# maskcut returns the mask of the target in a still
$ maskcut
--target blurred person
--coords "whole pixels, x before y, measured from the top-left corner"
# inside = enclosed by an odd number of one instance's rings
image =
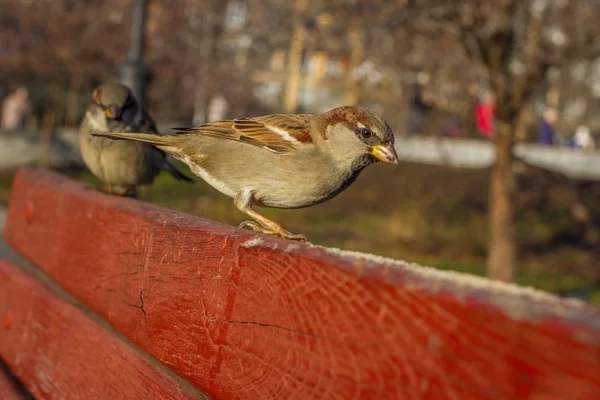
[[[476,107],[476,118],[477,128],[481,135],[490,140],[494,135],[495,128],[494,130],[496,111],[495,98],[490,90],[486,90],[480,97],[480,100]]]
[[[547,107],[544,111],[540,122],[538,136],[538,143],[544,145],[555,145],[555,138],[554,125],[557,120],[557,113],[555,109],[551,107]]]
[[[13,131],[25,129],[26,120],[31,110],[31,105],[29,100],[28,91],[25,87],[18,87],[13,93],[6,97],[2,104],[2,114],[0,126],[2,130]]]
[[[579,125],[576,130],[573,137],[573,143],[575,148],[584,150],[585,151],[593,151],[595,148],[595,143],[590,133],[589,128],[585,125]]]
[[[417,82],[413,88],[413,92],[410,109],[409,122],[408,130],[410,135],[416,135],[422,133],[422,127],[429,111],[432,107],[432,102],[425,92],[425,88],[421,82]]]

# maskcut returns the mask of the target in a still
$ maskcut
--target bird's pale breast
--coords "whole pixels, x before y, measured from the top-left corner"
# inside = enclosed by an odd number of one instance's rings
[[[315,152],[275,153],[265,149],[242,143],[211,138],[201,138],[195,143],[194,148],[198,149],[196,153],[179,159],[189,165],[193,172],[223,194],[233,198],[241,190],[252,190],[254,203],[275,208],[298,208],[307,207],[331,198],[345,188],[344,183],[349,179],[349,174],[337,169],[331,160]]]
[[[110,131],[108,127],[90,116],[88,111],[82,125],[79,140],[81,154],[84,162],[93,174],[106,184],[124,187],[132,186],[150,181],[159,170],[154,166],[155,162],[152,155],[157,151],[145,143],[129,141],[116,141],[111,139],[91,136],[89,131],[104,132]],[[130,129],[124,124],[120,129],[125,132]]]

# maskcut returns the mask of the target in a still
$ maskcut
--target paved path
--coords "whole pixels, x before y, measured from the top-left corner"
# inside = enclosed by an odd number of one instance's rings
[[[40,133],[33,131],[14,133],[0,132],[0,168],[5,170],[12,169],[22,165],[36,164],[40,158],[40,154],[42,150],[40,146]],[[62,128],[57,131],[52,140],[50,148],[49,160],[50,166],[55,167],[78,165],[82,165],[82,161],[79,154],[77,130],[66,128]]]
[[[495,158],[493,144],[484,140],[419,137],[397,136],[395,146],[401,161],[409,161],[430,164],[438,164],[469,168],[485,168],[491,166]],[[514,154],[532,165],[564,174],[568,177],[578,179],[600,180],[600,151],[596,151],[587,153],[563,147],[551,147],[534,144],[518,143],[514,149]]]

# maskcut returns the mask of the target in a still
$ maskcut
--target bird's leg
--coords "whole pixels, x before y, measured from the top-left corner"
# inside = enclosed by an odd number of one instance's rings
[[[104,192],[108,194],[112,194],[113,193],[113,189],[112,185],[105,185],[104,190]]]
[[[252,191],[242,191],[234,198],[234,203],[237,208],[255,220],[257,222],[249,221],[245,221],[240,224],[239,228],[247,227],[256,232],[271,235],[278,236],[286,239],[298,241],[305,241],[307,240],[305,236],[300,234],[293,234],[286,230],[280,225],[264,216],[251,208],[252,196]]]
[[[136,188],[135,186],[119,187],[114,187],[109,185],[106,189],[107,193],[119,196],[123,196],[135,198],[137,197]]]
[[[306,237],[301,234],[293,234],[285,229],[280,225],[252,209],[248,208],[247,210],[243,211],[258,222],[248,221],[243,222],[238,226],[241,228],[248,227],[256,232],[271,235],[278,236],[286,239],[298,241],[307,241]]]

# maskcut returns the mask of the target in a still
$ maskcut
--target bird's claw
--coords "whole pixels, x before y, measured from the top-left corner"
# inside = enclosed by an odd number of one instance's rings
[[[113,195],[126,197],[137,198],[137,191],[135,186],[131,186],[123,188],[119,187],[114,187],[110,185],[106,185],[104,189],[105,193]]]
[[[238,227],[239,229],[248,228],[254,231],[257,231],[262,228],[259,224],[253,221],[244,221],[240,223]]]
[[[252,221],[243,221],[239,226],[240,229],[245,228],[249,228],[255,232],[279,237],[290,240],[302,242],[306,242],[307,238],[301,234],[294,234],[280,227],[277,229],[273,229],[264,227],[256,222]]]

